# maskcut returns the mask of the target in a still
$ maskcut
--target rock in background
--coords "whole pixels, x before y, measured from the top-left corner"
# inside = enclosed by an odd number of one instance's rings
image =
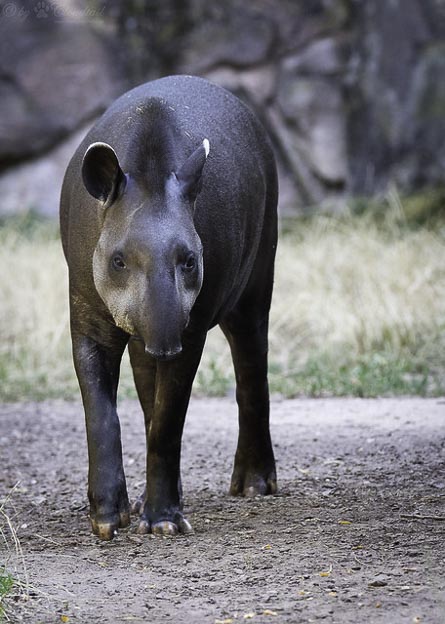
[[[117,0],[39,2],[0,2],[0,213],[33,209],[55,215],[62,175],[72,151],[87,127],[116,96],[137,83],[171,73],[190,73],[205,76],[235,92],[259,113],[272,138],[278,158],[281,188],[281,210],[285,213],[308,210],[317,204],[334,209],[342,206],[348,196],[382,194],[394,183],[403,194],[442,185],[445,168],[445,0],[304,0],[259,0],[249,3],[239,0],[215,3],[204,0],[129,0],[123,4]]]

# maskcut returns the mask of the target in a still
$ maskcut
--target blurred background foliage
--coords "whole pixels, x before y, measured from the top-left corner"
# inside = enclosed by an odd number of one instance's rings
[[[280,173],[280,209],[282,214],[311,213],[314,208],[341,211],[348,196],[381,197],[395,184],[401,196],[444,189],[445,147],[445,0],[270,0],[210,2],[206,0],[42,0],[0,0],[0,214],[30,209],[56,215],[61,179],[68,160],[87,128],[116,96],[138,83],[172,73],[200,74],[234,91],[258,113],[274,142]]]
[[[289,397],[298,394],[321,395],[442,394],[445,386],[445,218],[445,0],[270,0],[211,2],[204,0],[103,0],[0,0],[0,254],[3,268],[0,279],[0,400],[78,396],[70,356],[65,268],[55,220],[61,183],[68,160],[88,128],[115,97],[138,83],[172,73],[201,74],[234,92],[256,111],[269,132],[277,157],[280,181],[281,243],[277,262],[276,287],[271,324],[270,377],[272,391]],[[218,331],[212,331],[194,389],[199,394],[223,394],[234,391],[229,353]],[[121,393],[134,395],[128,365],[124,366]]]

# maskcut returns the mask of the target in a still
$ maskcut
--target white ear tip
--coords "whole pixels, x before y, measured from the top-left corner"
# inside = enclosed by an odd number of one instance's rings
[[[93,149],[100,147],[105,148],[111,150],[116,156],[116,153],[114,149],[108,143],[99,141],[98,142],[94,142],[90,144],[85,152],[85,156]]]
[[[208,157],[210,149],[210,144],[208,139],[206,137],[203,141],[203,145],[205,150],[206,159]]]

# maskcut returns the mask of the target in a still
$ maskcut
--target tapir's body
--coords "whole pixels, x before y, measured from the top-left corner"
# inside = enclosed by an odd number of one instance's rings
[[[272,493],[276,488],[275,466],[269,431],[269,404],[267,384],[267,332],[277,231],[277,179],[273,153],[261,124],[247,107],[228,92],[199,78],[178,76],[147,83],[123,95],[103,115],[82,142],[71,161],[64,180],[61,201],[61,227],[63,247],[69,268],[71,320],[74,359],[85,408],[90,466],[89,477],[90,514],[94,532],[104,539],[111,538],[118,527],[129,524],[129,506],[124,475],[116,399],[120,360],[127,343],[138,393],[145,415],[147,438],[147,488],[136,508],[142,514],[138,531],[164,533],[187,532],[191,527],[182,515],[179,466],[182,430],[193,380],[209,328],[219,323],[229,340],[235,365],[240,432],[230,492],[249,495]]]

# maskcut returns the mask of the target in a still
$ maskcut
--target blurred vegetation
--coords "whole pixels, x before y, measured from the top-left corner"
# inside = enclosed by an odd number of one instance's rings
[[[0,568],[0,622],[6,617],[6,610],[4,606],[6,599],[11,592],[13,588],[15,581],[14,577],[4,568]]]
[[[275,289],[270,326],[270,391],[285,396],[372,396],[409,394],[433,396],[445,393],[445,220],[441,193],[400,199],[395,189],[379,202],[356,200],[340,215],[322,215],[284,220],[277,259]],[[7,401],[53,397],[77,398],[79,394],[71,360],[66,269],[56,224],[30,214],[0,221],[0,253],[3,269],[0,281],[0,400]],[[234,380],[229,350],[219,329],[210,332],[194,388],[196,395],[223,395],[234,392]],[[120,395],[136,397],[126,354],[122,373]]]
[[[424,226],[432,227],[439,226],[445,217],[445,186],[434,186],[401,198],[395,188],[391,189],[384,197],[371,199],[367,198],[355,198],[350,201],[349,209],[353,215],[370,215],[375,222],[385,227],[388,220],[388,213],[391,213],[398,223],[411,227]]]
[[[0,565],[0,622],[10,622],[14,621],[13,605],[20,600],[27,600],[29,597],[29,586],[24,557],[20,542],[17,533],[15,523],[16,518],[12,506],[11,499],[17,487],[16,485],[7,495],[0,498],[0,545],[3,556]]]

